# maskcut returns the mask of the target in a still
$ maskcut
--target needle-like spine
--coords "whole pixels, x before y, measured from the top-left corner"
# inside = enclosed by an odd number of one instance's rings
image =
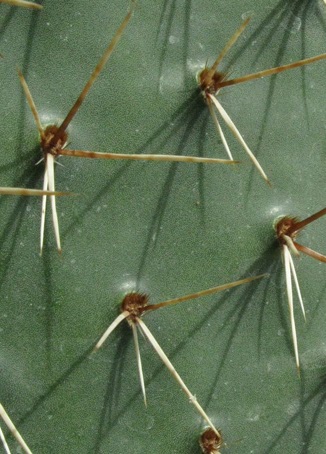
[[[168,369],[173,377],[178,383],[182,389],[188,397],[190,402],[195,406],[197,410],[203,418],[216,433],[218,435],[220,434],[215,427],[211,420],[204,410],[198,402],[196,397],[192,394],[168,358],[152,334],[145,323],[138,317],[136,317],[136,321],[145,335],[164,364]]]
[[[297,369],[300,375],[300,365],[298,344],[297,333],[294,315],[292,279],[293,279],[304,319],[306,320],[305,310],[302,296],[293,260],[291,253],[296,256],[298,256],[300,251],[322,262],[326,263],[326,256],[301,245],[295,241],[297,236],[303,228],[326,214],[326,207],[316,213],[301,221],[294,217],[286,216],[282,216],[276,219],[274,223],[274,228],[276,232],[276,236],[282,247],[282,254],[284,263],[286,284],[286,290],[289,309],[293,344]]]
[[[239,131],[231,119],[217,99],[217,96],[222,88],[262,78],[307,65],[326,59],[326,53],[304,59],[291,63],[250,74],[232,79],[228,79],[228,74],[218,70],[218,66],[229,51],[236,42],[245,29],[249,22],[250,18],[246,18],[229,40],[211,67],[206,66],[197,75],[197,82],[205,101],[208,106],[215,125],[224,147],[229,157],[233,156],[232,155],[223,132],[216,115],[213,111],[214,106],[232,133],[239,142],[246,152],[265,181],[270,185],[270,183],[264,170],[244,140]]]
[[[39,10],[43,9],[43,6],[39,4],[28,1],[20,0],[0,0],[0,3],[4,3],[8,4],[12,6],[17,6],[26,8],[31,9],[35,9]]]
[[[26,454],[32,454],[31,450],[29,448],[26,443],[17,429],[6,411],[2,405],[1,403],[0,405],[0,416],[3,420],[12,434],[15,438]],[[8,452],[10,453],[9,449],[8,447]]]

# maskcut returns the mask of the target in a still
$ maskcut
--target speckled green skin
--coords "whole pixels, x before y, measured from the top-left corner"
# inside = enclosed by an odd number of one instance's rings
[[[0,399],[35,454],[70,453],[199,454],[198,438],[203,423],[148,343],[140,339],[149,408],[143,406],[131,333],[126,323],[120,326],[97,354],[89,356],[94,343],[118,313],[118,306],[125,292],[137,289],[149,293],[152,303],[267,271],[270,278],[225,293],[147,314],[144,319],[191,390],[222,433],[231,453],[321,453],[326,451],[324,405],[326,353],[325,265],[307,257],[295,261],[307,312],[306,325],[295,300],[302,373],[299,380],[295,367],[280,251],[274,238],[273,219],[283,214],[305,217],[325,207],[325,80],[326,61],[305,68],[223,90],[218,97],[268,174],[273,188],[268,187],[229,132],[224,128],[234,157],[242,161],[238,167],[179,164],[131,163],[59,158],[63,166],[56,166],[56,188],[77,193],[76,197],[58,199],[63,255],[57,255],[50,215],[47,220],[44,253],[39,257],[40,200],[1,196],[0,238],[1,256],[0,281]],[[229,69],[234,77],[325,52],[326,10],[323,1],[252,1],[139,0],[137,10],[114,54],[68,129],[70,147],[99,151],[185,154],[226,157],[205,104],[196,91],[196,74],[207,62],[211,63],[247,14],[254,18],[220,69]],[[64,118],[126,13],[128,1],[70,1],[44,1],[44,11],[36,12],[0,5],[0,88],[1,186],[41,187],[43,165],[35,166],[40,157],[37,131],[16,74],[16,65],[23,70],[44,125]],[[301,234],[300,242],[325,253],[325,219],[320,219]],[[17,444],[8,436],[14,453]]]

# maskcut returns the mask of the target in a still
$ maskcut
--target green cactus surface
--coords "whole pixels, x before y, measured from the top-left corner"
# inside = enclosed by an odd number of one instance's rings
[[[144,408],[131,329],[124,320],[97,353],[91,353],[97,340],[118,314],[125,293],[136,291],[148,294],[152,304],[250,276],[269,273],[267,277],[224,292],[144,314],[143,319],[193,394],[223,435],[221,453],[282,454],[326,453],[325,425],[326,373],[326,265],[302,254],[294,260],[306,310],[305,323],[295,293],[294,300],[301,368],[300,377],[296,369],[281,250],[273,229],[274,219],[285,214],[303,219],[325,207],[326,125],[325,117],[326,61],[222,89],[217,96],[268,175],[271,185],[267,185],[221,119],[221,123],[237,165],[112,161],[61,156],[55,168],[57,190],[75,194],[57,199],[63,253],[58,255],[48,203],[43,254],[39,255],[41,199],[37,197],[0,196],[0,400],[34,454],[193,454],[200,453],[198,438],[206,425],[145,338],[139,336],[148,405]],[[103,152],[184,155],[228,158],[197,85],[196,74],[207,65],[211,64],[245,18],[252,17],[249,24],[219,67],[232,78],[303,59],[326,52],[326,6],[322,0],[200,0],[138,0],[132,18],[112,55],[69,127],[68,148]],[[61,124],[130,7],[128,1],[44,0],[40,11],[0,4],[0,179],[0,186],[42,189],[44,167],[38,131],[17,74],[18,67],[25,76],[43,124]],[[326,254],[325,217],[304,228],[299,242]],[[13,454],[23,452],[4,424],[0,423]]]

